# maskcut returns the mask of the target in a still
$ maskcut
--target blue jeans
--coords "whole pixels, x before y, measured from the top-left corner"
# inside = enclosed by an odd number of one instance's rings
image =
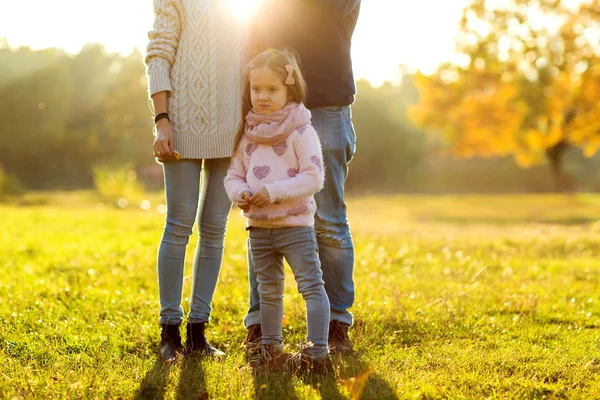
[[[291,227],[274,229],[254,228],[250,229],[249,239],[250,243],[250,253],[254,266],[260,299],[260,321],[262,329],[262,344],[283,343],[282,331],[284,280],[284,257],[288,262],[294,274],[298,290],[302,295],[306,303],[307,333],[306,340],[315,346],[308,350],[314,352],[316,357],[327,353],[327,343],[330,314],[330,305],[324,287],[318,254],[315,232],[312,227]]]
[[[353,274],[354,264],[354,247],[348,224],[344,196],[344,186],[348,172],[348,164],[354,155],[356,144],[356,138],[352,123],[350,106],[331,106],[311,109],[313,126],[317,132],[322,143],[325,168],[325,187],[315,195],[317,210],[315,218],[315,227],[325,288],[330,302],[332,320],[337,320],[350,326],[353,322],[353,315],[347,310],[353,305],[355,297]],[[258,287],[251,258],[248,258],[250,289],[250,308],[244,319],[245,327],[260,323],[260,307]]]
[[[181,306],[185,253],[195,220],[199,231],[199,240],[194,261],[192,290],[188,319],[190,323],[205,322],[210,319],[211,305],[221,265],[226,227],[231,204],[224,188],[223,181],[230,163],[230,158],[205,159],[203,168],[201,159],[187,159],[166,161],[163,166],[165,183],[167,212],[164,230],[158,253],[158,276],[160,303],[160,314],[159,323],[164,324],[178,324],[182,322],[184,312]]]

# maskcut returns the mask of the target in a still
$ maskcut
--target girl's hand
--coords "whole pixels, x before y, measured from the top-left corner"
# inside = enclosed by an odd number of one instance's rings
[[[156,125],[157,133],[153,146],[154,154],[156,158],[160,161],[168,160],[176,158],[173,149],[173,133],[169,120],[164,118],[158,121]]]
[[[236,206],[246,213],[250,210],[250,204],[248,200],[242,200],[244,201],[236,202]]]
[[[248,190],[243,190],[240,195],[240,198],[243,202],[244,200],[248,200],[252,197],[252,193]]]
[[[271,200],[268,192],[264,186],[261,189],[250,198],[250,204],[260,208],[264,207],[270,204]]]
[[[250,210],[250,198],[253,194],[249,191],[243,191],[240,196],[240,200],[237,201],[236,204],[242,211],[247,212]]]

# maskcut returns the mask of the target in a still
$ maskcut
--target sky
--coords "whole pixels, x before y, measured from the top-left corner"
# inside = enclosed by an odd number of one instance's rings
[[[470,0],[364,0],[361,7],[361,12],[353,40],[352,51],[354,70],[357,79],[366,78],[376,86],[385,81],[397,82],[399,75],[399,65],[404,64],[427,73],[433,72],[439,63],[452,57],[454,45],[454,33],[463,8]],[[51,47],[63,48],[70,53],[77,53],[87,42],[103,43],[108,51],[129,54],[135,46],[144,50],[147,40],[147,32],[152,26],[153,13],[151,0],[24,0],[14,1],[0,0],[0,38],[6,38],[10,47],[27,46],[36,49]],[[242,17],[248,17],[255,0],[221,0],[231,2]]]

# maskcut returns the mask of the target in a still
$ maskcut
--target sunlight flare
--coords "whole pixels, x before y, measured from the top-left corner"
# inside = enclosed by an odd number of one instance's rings
[[[257,7],[259,0],[227,0],[230,6],[235,13],[237,17],[245,20],[249,20],[252,15],[255,11]]]

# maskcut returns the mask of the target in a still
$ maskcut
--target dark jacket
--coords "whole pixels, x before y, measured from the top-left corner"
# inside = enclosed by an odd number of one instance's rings
[[[351,39],[358,18],[360,7],[360,0],[271,0],[259,11],[253,22],[250,41],[251,57],[268,48],[292,48],[298,53],[300,65],[308,87],[307,107],[311,108],[320,106],[347,105],[353,103],[356,90],[352,71],[351,52]]]

